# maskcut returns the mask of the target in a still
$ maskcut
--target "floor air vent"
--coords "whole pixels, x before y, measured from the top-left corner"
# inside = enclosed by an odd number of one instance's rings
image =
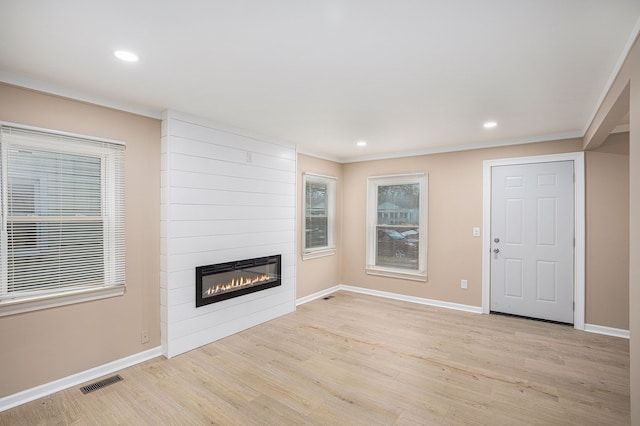
[[[80,388],[83,394],[87,394],[89,393],[105,387],[112,384],[123,380],[122,376],[116,375],[104,379],[94,383]]]

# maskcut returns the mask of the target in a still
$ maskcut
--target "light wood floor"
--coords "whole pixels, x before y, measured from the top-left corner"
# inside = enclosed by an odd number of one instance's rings
[[[566,326],[500,316],[472,314],[343,292],[328,300],[317,300],[300,306],[296,312],[168,360],[160,357],[119,372],[125,380],[84,396],[76,387],[1,413],[0,425],[73,424],[194,424],[287,425],[291,424],[360,425],[478,424],[487,425],[622,425],[630,423],[628,340],[580,332]]]

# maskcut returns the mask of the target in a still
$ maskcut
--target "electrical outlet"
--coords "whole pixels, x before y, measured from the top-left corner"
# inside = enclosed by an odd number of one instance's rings
[[[479,237],[480,235],[480,228],[478,227],[473,227],[473,236],[475,237]]]
[[[468,284],[467,280],[461,280],[461,287],[462,289],[466,289],[468,288]]]
[[[149,343],[149,335],[147,330],[143,330],[141,333],[141,342],[142,344]]]

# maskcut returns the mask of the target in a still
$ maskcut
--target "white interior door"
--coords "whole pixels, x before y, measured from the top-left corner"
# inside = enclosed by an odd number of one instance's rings
[[[574,173],[572,160],[555,162],[525,164],[491,167],[491,232],[490,301],[491,311],[506,313],[569,323],[573,323],[574,267]]]

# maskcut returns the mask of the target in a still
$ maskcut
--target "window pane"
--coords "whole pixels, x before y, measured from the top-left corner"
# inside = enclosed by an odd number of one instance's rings
[[[305,242],[306,248],[313,248],[324,247],[328,245],[327,237],[328,219],[325,215],[325,217],[306,217],[306,231]]]
[[[315,182],[306,182],[305,229],[305,249],[324,247],[328,245],[328,204],[327,199],[328,193],[327,184]]]
[[[103,225],[101,221],[91,221],[87,222],[20,222],[8,224],[8,247],[7,258],[8,292],[41,290],[88,285],[98,285],[104,283],[103,236]]]
[[[419,202],[420,186],[418,182],[409,184],[389,185],[379,185],[378,190],[377,220],[376,235],[376,265],[382,266],[415,270],[419,269]]]
[[[419,225],[419,202],[420,186],[417,182],[412,184],[390,185],[382,185],[378,187],[377,223],[388,225]]]
[[[327,185],[321,183],[307,182],[306,187],[306,206],[307,216],[322,215],[326,216],[327,206]]]
[[[101,216],[101,159],[97,157],[35,150],[16,149],[9,152],[8,197],[8,215],[69,216],[87,215]]]
[[[410,226],[377,226],[376,257],[376,265],[381,266],[418,270],[419,268],[419,228]]]
[[[90,285],[102,285],[104,281],[104,241],[102,216],[101,159],[95,156],[49,151],[21,147],[8,150],[7,185],[7,291],[11,293],[26,292],[49,292],[57,289]]]
[[[36,188],[39,180],[13,177],[10,181],[11,182],[9,186],[12,196],[8,196],[8,210],[12,216],[20,216],[35,215],[36,213],[35,201],[36,197]]]

